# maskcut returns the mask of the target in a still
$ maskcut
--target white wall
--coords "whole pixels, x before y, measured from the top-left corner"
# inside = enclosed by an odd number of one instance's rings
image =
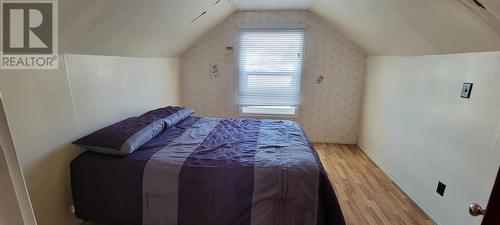
[[[480,218],[473,218],[467,213],[468,205],[474,201],[486,206],[500,161],[500,52],[410,57],[372,57],[368,59],[360,141],[359,146],[419,204],[442,225],[463,225],[480,224]],[[463,82],[474,82],[471,99],[459,98]],[[444,197],[439,196],[436,192],[437,181],[442,181],[447,185]]]
[[[138,58],[83,55],[66,55],[67,69],[77,131],[81,134],[87,134],[103,127],[103,124],[111,124],[132,115],[139,115],[153,108],[163,107],[167,104],[180,105],[180,87],[179,66],[180,60],[176,58]]]
[[[36,225],[36,222],[34,214],[27,190],[26,184],[18,158],[15,150],[3,105],[2,97],[0,94],[0,191],[0,217],[0,224],[17,225]]]
[[[305,11],[241,11],[232,15],[202,38],[182,56],[182,98],[185,105],[195,108],[198,115],[224,117],[239,117],[239,112],[236,99],[238,74],[236,61],[238,29],[239,25],[258,24],[303,24],[307,26],[305,37],[305,55],[302,79],[302,93],[303,101],[299,108],[298,117],[293,119],[301,124],[313,142],[357,143],[365,62],[366,58],[363,51],[329,24],[312,13]],[[211,64],[217,64],[219,68],[218,78],[214,79],[210,76]],[[320,75],[324,77],[324,81],[317,85],[316,80]],[[234,51],[225,50],[225,46],[234,46]]]
[[[0,203],[1,201],[0,210],[0,225],[6,224],[17,225],[23,225],[24,222],[22,216],[21,211],[15,189],[14,183],[13,183],[5,155],[6,149],[4,151],[3,143],[0,142]],[[3,128],[7,125],[2,122],[4,122],[2,117],[4,116],[2,111],[0,111],[0,129],[5,129]],[[0,110],[2,109],[0,105]],[[0,137],[2,139],[4,137]]]
[[[71,225],[80,223],[70,212],[69,207],[72,203],[69,179],[69,162],[81,151],[69,143],[90,131],[127,117],[161,105],[179,105],[178,73],[179,63],[177,58],[157,59],[68,55],[68,65],[66,71],[64,56],[60,55],[61,62],[59,70],[0,70],[0,92],[3,97],[7,117],[20,163],[23,169],[37,220],[39,225]],[[97,97],[95,93],[103,94]],[[117,83],[108,82],[113,80]]]

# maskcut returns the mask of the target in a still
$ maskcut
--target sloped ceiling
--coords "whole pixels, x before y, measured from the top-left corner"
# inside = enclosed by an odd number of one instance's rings
[[[500,2],[497,0],[482,0],[482,3],[478,0],[459,0],[465,5],[485,22],[496,30],[497,33],[500,34]]]
[[[316,0],[312,5],[311,10],[333,23],[356,43],[363,47],[370,55],[415,55],[461,53],[465,52],[496,51],[500,50],[500,35],[489,25],[459,0],[326,0]],[[492,2],[499,0],[488,0]]]
[[[59,49],[63,51],[71,46],[72,43],[76,41],[105,13],[112,7],[116,0],[64,0],[59,2]]]
[[[500,1],[496,0],[480,0],[480,2],[484,5],[492,12],[497,16],[497,19],[500,18]]]
[[[471,0],[293,0],[150,0],[145,1],[131,0],[65,0],[60,2],[60,22],[61,44],[65,52],[73,53],[127,56],[160,57],[179,56],[193,44],[200,37],[237,10],[274,10],[307,9],[331,22],[347,36],[363,48],[371,55],[417,55],[491,51],[500,51],[500,34],[486,21],[478,14],[481,10],[474,10],[462,2]],[[500,0],[480,0],[493,14],[500,15]],[[204,11],[208,12],[191,24],[191,21]]]
[[[149,0],[145,1],[131,0],[114,0],[111,8],[102,13],[94,13],[98,15],[80,36],[72,41],[66,52],[72,53],[129,56],[154,57],[162,57],[179,56],[206,32],[236,11],[233,3],[227,0],[222,0],[214,6],[215,0]],[[208,12],[193,23],[190,22],[204,11]]]
[[[314,0],[233,0],[235,5],[238,10],[302,10],[307,9],[310,7]]]

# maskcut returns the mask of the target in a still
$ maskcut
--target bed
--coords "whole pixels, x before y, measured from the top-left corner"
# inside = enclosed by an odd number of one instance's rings
[[[345,225],[344,219],[336,197],[323,166],[301,127],[296,122],[276,120],[230,119],[187,116],[164,129],[132,153],[125,155],[111,155],[88,151],[83,152],[71,162],[71,182],[76,216],[81,219],[113,224],[143,225],[251,225]]]

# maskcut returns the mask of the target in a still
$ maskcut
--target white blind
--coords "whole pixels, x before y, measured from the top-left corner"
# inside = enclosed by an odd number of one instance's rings
[[[300,104],[300,85],[302,66],[304,34],[305,29],[278,29],[276,30],[264,29],[259,30],[253,29],[251,30],[240,30],[239,37],[239,103],[243,106],[291,106]]]

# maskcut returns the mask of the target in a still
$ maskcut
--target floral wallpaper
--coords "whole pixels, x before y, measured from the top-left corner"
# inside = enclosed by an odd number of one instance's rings
[[[181,60],[182,98],[183,105],[194,108],[198,116],[223,117],[240,117],[236,97],[238,85],[237,52],[238,27],[243,25],[264,24],[306,24],[304,67],[302,77],[302,103],[299,107],[298,116],[293,118],[283,118],[296,121],[303,126],[311,141],[318,142],[341,143],[357,143],[366,58],[363,50],[339,32],[335,27],[309,11],[239,11],[229,17],[215,28],[201,38],[197,43],[184,53]]]

